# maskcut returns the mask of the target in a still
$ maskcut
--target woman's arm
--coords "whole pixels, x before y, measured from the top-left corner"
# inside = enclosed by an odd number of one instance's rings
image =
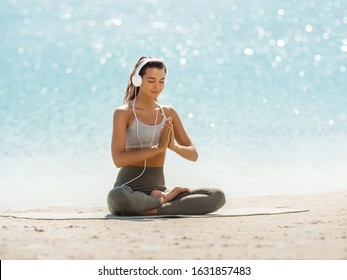
[[[159,145],[148,148],[142,150],[138,150],[126,151],[126,130],[128,119],[128,114],[127,110],[124,106],[115,110],[113,118],[113,132],[112,137],[111,148],[112,158],[117,168],[141,162],[147,159],[155,156],[161,153],[163,153],[168,146],[170,139],[171,132],[173,129],[171,124],[167,122],[162,130],[159,141]]]
[[[198,159],[198,153],[196,148],[191,140],[188,135],[177,113],[174,109],[169,107],[168,109],[170,118],[171,116],[173,126],[173,130],[171,134],[171,137],[170,142],[168,148],[175,152],[179,155],[188,160],[195,161]]]

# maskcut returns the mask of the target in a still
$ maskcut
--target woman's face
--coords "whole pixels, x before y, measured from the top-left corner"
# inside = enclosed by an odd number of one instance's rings
[[[147,68],[144,75],[142,77],[142,84],[140,88],[140,92],[141,91],[149,97],[158,98],[165,85],[165,77],[166,75],[164,69],[152,68]]]

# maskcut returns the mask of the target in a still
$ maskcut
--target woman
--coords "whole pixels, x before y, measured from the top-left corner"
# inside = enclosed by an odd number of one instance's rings
[[[177,187],[170,192],[166,192],[163,168],[167,148],[186,159],[195,162],[199,156],[196,149],[184,128],[177,112],[171,107],[158,104],[158,98],[165,86],[167,71],[166,65],[161,60],[150,57],[141,57],[136,64],[129,78],[124,100],[124,105],[115,110],[113,120],[113,131],[111,148],[113,161],[120,170],[113,189],[109,192],[107,200],[108,206],[111,213],[117,215],[200,215],[216,211],[224,205],[225,197],[222,191],[214,188],[192,189]]]

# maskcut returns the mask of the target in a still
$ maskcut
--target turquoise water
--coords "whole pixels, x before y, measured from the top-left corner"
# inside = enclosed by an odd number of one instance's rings
[[[223,188],[228,196],[242,196],[347,190],[347,72],[347,1],[185,1],[181,0],[85,1],[37,1],[1,0],[0,5],[0,101],[0,132],[1,208],[36,207],[54,205],[105,205],[105,198],[117,174],[110,155],[110,144],[113,110],[121,104],[130,70],[141,55],[150,55],[163,58],[169,69],[168,82],[159,102],[175,106],[200,153],[199,161],[195,163],[187,162],[169,152],[166,169],[167,185],[214,186]]]

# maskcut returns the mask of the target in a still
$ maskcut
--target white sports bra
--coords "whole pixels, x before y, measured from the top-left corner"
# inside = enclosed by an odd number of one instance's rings
[[[131,125],[127,128],[126,133],[126,148],[145,148],[159,144],[159,139],[161,130],[164,125],[166,121],[166,117],[162,108],[159,104],[159,106],[163,119],[160,124],[154,125],[148,125],[143,123],[138,120],[134,106],[134,103],[131,101],[130,103],[132,107],[134,115],[134,119]]]

